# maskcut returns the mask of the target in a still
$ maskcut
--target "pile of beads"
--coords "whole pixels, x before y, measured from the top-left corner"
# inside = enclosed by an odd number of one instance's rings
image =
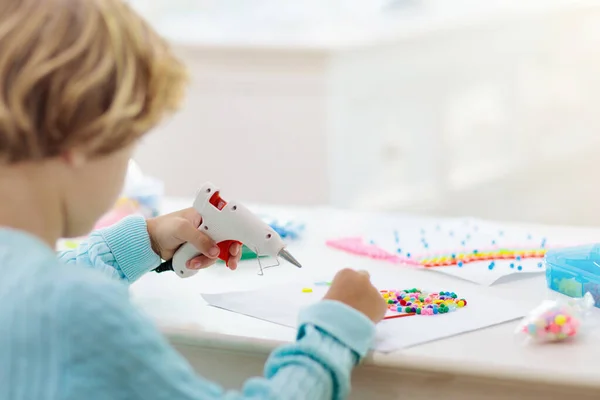
[[[388,304],[389,311],[401,313],[423,315],[432,315],[449,313],[466,306],[468,302],[464,299],[459,299],[456,293],[443,291],[439,292],[429,293],[425,292],[420,289],[413,288],[404,290],[380,290],[381,294]]]
[[[578,332],[581,322],[578,316],[574,313],[572,308],[565,305],[557,304],[548,308],[535,317],[531,319],[521,327],[521,331],[536,341],[541,342],[554,342],[563,340],[575,336]]]

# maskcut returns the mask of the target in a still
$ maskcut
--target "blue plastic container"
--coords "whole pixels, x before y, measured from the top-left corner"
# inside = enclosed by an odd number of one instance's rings
[[[576,298],[581,298],[589,291],[594,298],[596,308],[600,306],[600,244],[596,244],[558,249],[548,250],[545,257],[546,271],[546,278],[548,287],[553,290],[568,296]]]

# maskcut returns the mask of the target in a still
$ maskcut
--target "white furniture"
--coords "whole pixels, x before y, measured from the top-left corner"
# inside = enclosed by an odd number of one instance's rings
[[[595,165],[600,127],[597,109],[600,90],[596,73],[600,68],[600,2],[596,0],[481,0],[311,1],[162,1],[133,1],[172,42],[189,65],[193,78],[185,110],[147,139],[136,158],[146,171],[164,180],[168,195],[192,195],[194,188],[209,178],[243,198],[263,203],[312,205],[316,204],[392,210],[407,210],[562,223],[600,223],[600,213],[595,217],[595,193],[600,174]],[[562,185],[560,192],[551,188],[550,182]]]
[[[260,375],[268,353],[279,344],[295,339],[291,329],[207,306],[198,293],[248,289],[289,281],[317,273],[332,274],[342,266],[359,266],[374,272],[393,267],[387,264],[357,258],[326,249],[323,243],[324,239],[338,234],[343,221],[350,226],[370,220],[367,214],[347,213],[325,208],[257,208],[274,215],[299,218],[307,222],[306,240],[291,245],[290,250],[305,264],[303,269],[287,266],[270,269],[261,278],[253,261],[245,262],[234,272],[218,266],[201,272],[193,278],[181,279],[172,274],[149,274],[132,286],[133,298],[157,323],[162,330],[201,374],[230,388],[239,388],[242,382],[252,376]],[[573,397],[587,399],[597,398],[600,385],[598,330],[590,330],[573,342],[560,345],[524,346],[514,337],[515,322],[419,346],[387,355],[373,354],[354,374],[352,399],[385,398],[418,399],[440,398],[449,399],[525,399]],[[489,288],[506,297],[520,296],[529,307],[534,307],[549,294],[546,290],[543,276]],[[431,281],[450,288],[454,279],[430,272]],[[169,201],[165,212],[188,206],[191,201]],[[556,228],[564,233],[569,228]]]

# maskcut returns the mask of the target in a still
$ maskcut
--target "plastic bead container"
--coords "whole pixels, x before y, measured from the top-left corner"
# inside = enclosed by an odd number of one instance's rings
[[[546,279],[548,287],[553,290],[573,298],[580,298],[589,292],[593,297],[595,306],[600,308],[600,244],[594,244],[567,248],[548,250],[545,257],[546,271]]]

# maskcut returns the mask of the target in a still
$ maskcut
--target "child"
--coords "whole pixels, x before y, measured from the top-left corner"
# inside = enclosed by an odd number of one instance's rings
[[[249,379],[240,392],[226,392],[215,384],[196,376],[188,364],[174,351],[156,329],[129,301],[126,286],[170,257],[182,243],[191,242],[203,255],[193,260],[190,267],[205,268],[212,264],[217,253],[214,242],[197,230],[202,217],[189,209],[147,221],[138,217],[128,218],[112,227],[92,233],[85,245],[57,257],[53,249],[58,238],[84,235],[116,199],[124,179],[127,163],[139,138],[179,105],[185,83],[184,69],[165,43],[120,0],[0,0],[0,273],[0,400],[134,399],[153,400],[208,399],[341,399],[347,397],[351,370],[367,352],[376,324],[385,314],[385,304],[365,274],[349,270],[338,272],[325,299],[301,312],[296,342],[276,349],[265,366],[265,377]],[[234,270],[242,249],[234,245],[229,250],[236,259],[231,266]]]

